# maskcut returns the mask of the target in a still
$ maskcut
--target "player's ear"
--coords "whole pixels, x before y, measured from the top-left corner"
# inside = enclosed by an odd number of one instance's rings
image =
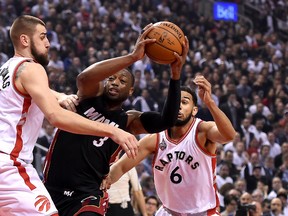
[[[134,87],[130,87],[129,92],[129,96],[133,96],[132,95],[134,91]]]
[[[196,115],[198,112],[198,107],[197,106],[193,106],[192,111],[192,115],[195,116],[196,116]]]
[[[29,37],[25,34],[21,34],[20,36],[20,40],[21,44],[25,46],[25,47],[28,46],[29,42]]]

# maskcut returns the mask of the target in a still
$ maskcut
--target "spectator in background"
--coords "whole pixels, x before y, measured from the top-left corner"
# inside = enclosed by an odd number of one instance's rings
[[[147,197],[146,197],[145,201],[146,207],[147,216],[155,216],[155,214],[158,209],[160,205],[159,200],[156,196],[152,195],[151,195]]]
[[[286,216],[283,213],[282,207],[283,207],[281,199],[276,197],[277,198],[273,198],[271,201],[270,208],[271,208],[270,212],[264,214],[263,216]]]
[[[247,164],[249,160],[249,156],[247,152],[245,151],[245,147],[244,142],[240,141],[236,143],[236,148],[234,152],[233,153],[233,165],[234,163],[236,167],[239,173],[240,173],[241,170],[243,166]]]
[[[236,147],[237,143],[241,141],[241,137],[239,133],[237,131],[236,134],[234,138],[231,142],[228,142],[228,143],[224,145],[224,150],[225,152],[229,150],[233,152],[237,151],[236,150]]]
[[[283,186],[286,190],[288,187],[288,154],[284,154],[282,157],[282,161],[283,161],[282,165],[277,170],[275,175],[279,177],[282,181]]]
[[[50,60],[48,66],[47,64],[48,71],[51,71],[59,73],[64,71],[64,64],[62,60],[60,59],[59,54],[56,48],[51,48],[49,53],[50,55]]]
[[[239,174],[239,172],[236,166],[233,162],[233,158],[234,152],[230,150],[228,150],[224,153],[224,157],[223,158],[217,166],[217,173],[221,172],[220,171],[220,167],[221,169],[222,164],[227,164],[229,168],[229,175],[233,180],[234,181],[238,178]]]
[[[268,142],[268,138],[266,133],[263,130],[265,124],[265,120],[262,118],[257,119],[259,118],[255,119],[255,127],[252,132],[254,133],[254,136],[257,141],[258,141],[259,147],[263,144],[267,142]]]
[[[239,191],[239,192],[243,194],[245,192],[246,192],[247,189],[246,182],[244,179],[239,178],[239,179],[235,181],[234,186],[235,184],[235,189]]]
[[[251,132],[251,130],[253,127],[251,124],[251,122],[249,118],[245,117],[242,121],[239,132],[241,136],[241,137],[245,143],[245,149],[246,151],[249,147],[251,141],[254,137],[254,133]]]
[[[243,75],[240,80],[240,82],[236,87],[236,92],[237,96],[244,98],[242,99],[245,100],[249,100],[251,97],[252,93],[252,89],[249,85],[248,78],[247,76]]]
[[[258,103],[262,103],[261,101],[261,97],[259,95],[255,94],[253,97],[253,100],[252,105],[250,105],[248,109],[251,114],[253,114],[257,112],[257,105]],[[271,112],[268,107],[264,105],[262,109],[261,108],[261,113],[266,117],[271,114]]]
[[[278,191],[277,196],[277,198],[280,198],[282,202],[282,205],[283,213],[285,216],[288,215],[288,210],[287,195],[287,190],[283,188],[282,188]]]
[[[275,169],[278,169],[283,163],[283,156],[287,154],[288,156],[288,142],[284,142],[281,147],[281,153],[275,157],[274,162]]]
[[[258,166],[259,168],[260,160],[259,162],[259,157],[258,153],[252,153],[249,159],[248,165],[247,163],[246,165],[242,167],[242,169],[240,173],[241,174],[240,177],[241,179],[245,179],[252,175],[253,173],[253,169]],[[264,176],[265,176],[265,173],[264,168],[261,168],[261,175]],[[246,180],[247,185],[248,187],[248,183]],[[246,178],[245,177],[246,175]]]
[[[220,188],[225,184],[228,183],[232,183],[233,185],[233,180],[229,175],[229,170],[230,172],[228,164],[224,163],[222,163],[222,165],[220,167],[219,174],[216,175],[216,179],[217,187]]]
[[[220,104],[220,108],[227,116],[230,120],[235,130],[239,131],[240,129],[240,125],[243,118],[244,110],[240,102],[238,101],[235,93],[231,93],[228,97],[226,103]]]
[[[240,197],[240,199],[239,200],[241,205],[247,205],[252,203],[252,195],[250,193],[246,192],[244,192]]]
[[[279,177],[275,176],[277,177],[273,177],[272,182],[272,188],[269,193],[267,197],[267,199],[271,200],[276,197],[277,197],[277,194],[279,190],[283,187],[282,182],[282,181]]]
[[[281,153],[281,146],[276,142],[274,133],[272,132],[268,132],[267,136],[268,138],[268,142],[270,146],[270,151],[269,155],[274,159],[275,157]]]
[[[231,216],[235,215],[237,209],[238,203],[238,198],[234,196],[230,195],[228,195],[224,197],[225,210],[221,212],[221,216]]]
[[[261,173],[261,172],[263,168],[261,165],[255,165],[253,168],[252,176],[247,173],[246,172],[244,177],[247,183],[247,192],[252,193],[257,187],[257,185],[258,181],[262,181],[265,184],[267,184],[266,179]]]
[[[158,104],[150,95],[149,91],[147,89],[143,89],[141,94],[142,95],[137,97],[133,100],[132,104],[135,110],[142,111],[140,112],[154,111],[158,111]]]

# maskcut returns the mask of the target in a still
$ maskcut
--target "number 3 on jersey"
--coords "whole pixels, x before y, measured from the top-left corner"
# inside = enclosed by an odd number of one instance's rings
[[[93,145],[97,147],[101,147],[104,143],[109,137],[104,137],[100,138],[97,142],[97,140],[93,140]]]

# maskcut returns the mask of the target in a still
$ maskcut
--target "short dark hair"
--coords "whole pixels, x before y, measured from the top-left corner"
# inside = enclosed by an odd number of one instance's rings
[[[190,94],[191,94],[194,105],[197,106],[198,102],[197,96],[195,92],[196,91],[193,91],[190,87],[186,86],[182,86],[180,87],[181,91],[184,91]]]
[[[228,195],[224,196],[224,204],[225,206],[229,205],[232,201],[236,201],[234,202],[238,203],[238,198],[236,196],[232,195]]]
[[[26,34],[30,37],[33,35],[33,31],[34,32],[37,25],[41,25],[45,26],[45,23],[40,19],[36,17],[28,15],[22,15],[18,17],[13,23],[10,30],[10,37],[14,46],[16,45],[17,46],[19,42],[19,36],[22,34]]]
[[[135,77],[131,70],[128,68],[123,69],[128,72],[131,76],[131,83],[132,87],[134,87],[135,79]]]
[[[151,199],[152,199],[156,200],[157,204],[157,209],[159,207],[160,203],[158,198],[154,195],[151,195],[145,198],[145,203],[149,202],[147,201]]]

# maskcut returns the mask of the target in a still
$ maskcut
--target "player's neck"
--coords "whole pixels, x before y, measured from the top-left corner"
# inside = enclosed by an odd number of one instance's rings
[[[16,50],[14,54],[15,57],[21,57],[30,58],[34,58],[30,55],[28,54],[30,53],[20,52]]]
[[[171,139],[176,140],[176,141],[179,140],[186,134],[192,123],[196,119],[192,118],[184,125],[180,126],[176,126],[172,127],[169,131],[169,135]]]

